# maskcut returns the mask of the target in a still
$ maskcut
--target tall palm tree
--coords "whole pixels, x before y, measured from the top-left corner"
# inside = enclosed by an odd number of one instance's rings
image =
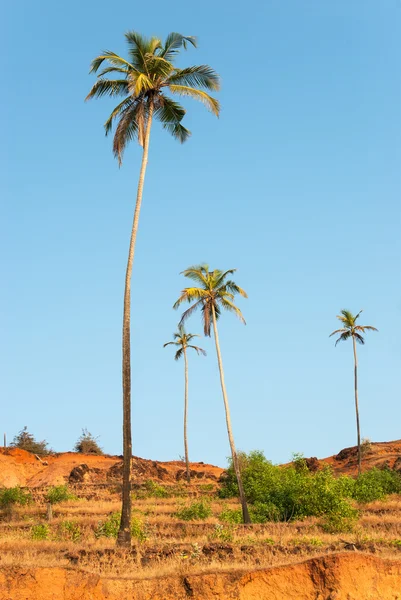
[[[245,325],[245,320],[240,310],[234,303],[235,293],[247,298],[247,293],[233,281],[226,278],[237,270],[235,268],[224,272],[219,270],[210,271],[208,264],[189,267],[183,272],[184,276],[194,281],[199,287],[188,287],[183,290],[179,298],[174,305],[175,310],[184,302],[193,303],[182,315],[180,324],[184,323],[192,313],[201,308],[205,336],[211,337],[211,325],[213,325],[214,336],[226,417],[226,422],[233,463],[239,490],[244,523],[251,523],[245,496],[239,464],[232,431],[230,413],[225,383],[217,326],[217,321],[221,314],[221,309],[233,312]]]
[[[127,547],[131,545],[130,521],[131,517],[131,463],[132,451],[131,428],[130,315],[131,277],[144,182],[147,164],[151,129],[153,120],[159,120],[164,128],[180,142],[187,140],[191,133],[181,123],[186,111],[183,107],[169,96],[167,92],[181,96],[188,96],[203,103],[215,116],[219,115],[219,103],[204,90],[219,90],[219,76],[210,66],[202,65],[180,69],[174,66],[174,62],[181,48],[187,49],[188,43],[196,47],[196,38],[184,36],[178,33],[170,33],[164,42],[157,37],[147,38],[132,30],[125,34],[128,46],[128,55],[126,59],[111,51],[105,51],[92,61],[90,72],[97,74],[98,79],[85,100],[104,96],[123,97],[104,124],[106,136],[112,131],[114,121],[117,121],[113,144],[114,154],[121,166],[124,150],[130,141],[136,139],[143,149],[129,249],[125,280],[122,344],[123,412],[123,478],[121,523],[117,541],[118,546]],[[110,74],[113,78],[104,77]]]
[[[335,344],[336,345],[341,341],[345,341],[352,337],[353,344],[354,364],[354,386],[355,402],[357,433],[358,459],[358,477],[361,473],[361,451],[360,428],[358,398],[358,362],[356,348],[356,342],[364,346],[365,342],[363,335],[366,331],[378,331],[375,327],[366,325],[357,325],[356,323],[362,311],[355,315],[353,315],[349,310],[341,310],[341,314],[336,316],[341,322],[343,327],[332,332],[329,337],[339,334],[339,336]]]
[[[175,355],[175,361],[179,360],[183,355],[184,357],[185,388],[184,397],[184,444],[186,468],[186,473],[187,483],[190,484],[190,474],[188,453],[187,430],[188,395],[188,372],[187,349],[190,348],[195,350],[199,356],[199,354],[206,356],[205,350],[189,343],[192,339],[199,336],[196,334],[186,333],[184,326],[181,323],[178,327],[178,332],[173,333],[174,341],[165,343],[163,347],[174,345],[178,347],[178,349]]]

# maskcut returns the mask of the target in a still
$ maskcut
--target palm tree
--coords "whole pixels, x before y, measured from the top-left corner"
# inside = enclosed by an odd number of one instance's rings
[[[351,338],[353,342],[354,364],[354,383],[355,405],[356,414],[357,434],[358,458],[358,477],[361,473],[361,450],[360,429],[358,400],[358,391],[357,378],[358,362],[356,348],[356,342],[364,346],[365,342],[363,335],[367,331],[378,331],[375,327],[366,325],[364,326],[355,324],[356,322],[362,312],[362,309],[357,315],[353,315],[349,310],[341,310],[341,314],[336,316],[341,322],[343,327],[332,332],[329,337],[339,334],[339,336],[335,344],[336,345],[341,341],[345,341]]]
[[[186,473],[187,483],[190,484],[190,474],[188,453],[187,430],[188,393],[188,373],[187,350],[189,348],[193,349],[199,354],[206,356],[206,351],[199,347],[189,344],[192,339],[199,336],[196,334],[186,333],[184,326],[181,323],[178,327],[178,332],[173,333],[174,341],[165,343],[163,347],[170,345],[174,345],[178,347],[178,349],[175,355],[175,361],[179,360],[184,355],[185,388],[184,397],[184,444],[186,468]]]
[[[125,280],[122,344],[123,414],[123,468],[122,513],[117,545],[130,548],[131,542],[130,522],[131,518],[131,463],[132,451],[131,428],[130,312],[131,277],[144,182],[147,165],[151,127],[154,119],[159,120],[164,128],[180,142],[187,140],[191,133],[181,123],[186,111],[182,106],[170,97],[167,93],[191,97],[205,104],[208,109],[218,117],[220,104],[204,90],[219,90],[219,76],[210,66],[202,65],[180,69],[174,66],[174,62],[182,46],[185,50],[189,44],[196,47],[196,38],[184,36],[178,33],[170,33],[164,43],[156,36],[149,39],[132,30],[125,34],[128,47],[128,59],[106,50],[92,61],[90,72],[97,73],[98,80],[93,86],[85,100],[107,96],[123,98],[111,113],[104,126],[107,135],[112,131],[114,121],[118,122],[114,135],[113,148],[114,154],[121,166],[124,150],[130,141],[136,139],[143,149],[129,249]],[[114,79],[104,77],[111,74]]]
[[[247,298],[247,293],[233,281],[226,278],[237,270],[233,269],[224,272],[219,270],[210,271],[208,264],[196,265],[183,271],[183,275],[194,281],[199,287],[190,287],[183,290],[179,298],[174,305],[175,310],[184,302],[193,303],[182,315],[180,324],[184,323],[192,313],[201,308],[202,313],[205,336],[211,337],[211,324],[213,328],[223,397],[225,409],[227,428],[233,463],[239,490],[243,516],[243,522],[247,524],[251,522],[245,496],[236,449],[232,432],[230,413],[225,383],[217,326],[217,321],[221,314],[221,308],[233,313],[245,324],[244,318],[240,310],[234,303],[235,293]]]

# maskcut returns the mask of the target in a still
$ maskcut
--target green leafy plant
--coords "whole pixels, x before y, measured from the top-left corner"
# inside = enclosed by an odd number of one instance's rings
[[[0,491],[0,508],[5,509],[10,507],[14,505],[20,505],[24,506],[29,504],[33,502],[31,494],[20,487],[16,486],[11,488],[5,488]]]
[[[52,486],[48,491],[45,497],[46,501],[52,504],[60,503],[61,502],[71,500],[75,500],[77,499],[69,490],[67,485],[60,485],[58,486]]]
[[[32,526],[31,531],[31,537],[34,541],[38,541],[47,540],[49,537],[50,533],[50,529],[48,525],[44,524],[40,524]]]
[[[100,537],[117,538],[121,517],[121,512],[114,512],[104,521],[100,521],[95,530],[95,537],[100,538]],[[134,516],[131,520],[131,535],[139,541],[141,542],[145,541],[148,537],[147,529],[142,520]]]
[[[348,533],[353,531],[356,523],[358,519],[358,512],[354,511],[347,515],[343,515],[334,513],[330,513],[324,517],[321,521],[320,525],[324,532],[332,534],[341,533]]]
[[[166,498],[170,496],[169,491],[163,486],[156,482],[152,480],[147,480],[144,485],[146,492],[146,497],[161,498]]]
[[[203,520],[211,516],[212,512],[210,505],[210,503],[204,500],[202,500],[193,502],[188,506],[183,507],[175,513],[175,516],[180,519],[188,521],[191,520]]]
[[[219,516],[219,520],[230,524],[241,524],[242,522],[242,513],[241,509],[231,509],[226,507],[220,512]]]
[[[217,540],[228,543],[232,542],[234,537],[235,527],[233,526],[224,527],[222,524],[216,524],[213,531],[208,538],[211,540]]]
[[[61,539],[71,540],[69,541],[78,542],[81,538],[81,529],[78,523],[73,521],[62,521],[58,527],[58,534]]]

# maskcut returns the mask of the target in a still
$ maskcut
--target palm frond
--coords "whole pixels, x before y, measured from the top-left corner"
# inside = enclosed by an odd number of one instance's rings
[[[202,300],[198,300],[198,301],[185,311],[182,315],[180,320],[180,324],[183,324],[192,314],[194,312],[203,305],[203,301]],[[177,302],[174,306],[174,308],[178,308],[178,306],[176,306]]]
[[[180,359],[183,353],[183,348],[181,348],[176,352],[175,357],[175,359],[176,361]]]
[[[143,102],[136,102],[123,110],[122,115],[115,132],[113,143],[113,150],[114,154],[118,160],[120,165],[122,164],[122,159],[124,151],[128,142],[134,139],[138,139],[139,143],[143,146],[143,141],[146,113],[146,108]]]
[[[163,348],[167,347],[165,346],[174,345],[178,345],[177,342],[171,341],[170,342],[163,344]]]
[[[166,82],[167,85],[173,84],[189,86],[190,87],[199,87],[214,91],[218,91],[220,88],[220,76],[215,72],[213,68],[208,65],[199,65],[181,69],[175,69],[173,73],[168,78]]]
[[[343,328],[336,330],[332,332],[329,336],[330,337],[331,337],[336,334],[340,333],[344,333],[348,331],[347,329]]]
[[[208,283],[207,276],[209,272],[209,265],[205,263],[203,264],[189,267],[182,272],[183,275],[197,282],[206,286],[207,288]]]
[[[106,137],[110,133],[113,123],[114,119],[127,108],[132,105],[137,101],[130,96],[126,97],[121,103],[117,105],[108,118],[104,125]]]
[[[149,76],[143,73],[139,73],[129,79],[128,84],[128,89],[130,93],[138,97],[142,94],[144,94],[153,87],[153,83]]]
[[[248,298],[247,293],[241,288],[233,281],[230,280],[225,283],[224,286],[227,290],[233,294],[239,294],[243,297]]]
[[[145,57],[147,63],[147,67],[153,79],[166,79],[171,74],[174,69],[173,64],[162,57],[151,53],[147,53]]]
[[[93,98],[99,98],[105,95],[107,95],[111,97],[121,95],[126,95],[128,92],[128,84],[127,80],[117,80],[99,79],[93,86],[90,91],[85,100],[86,101]]]
[[[349,331],[345,331],[347,332],[342,333],[336,341],[335,344],[336,347],[337,345],[340,341],[344,341],[348,340],[351,336],[351,332]]]
[[[125,35],[128,45],[130,58],[131,62],[137,70],[149,76],[149,71],[146,58],[146,54],[152,53],[152,40],[149,40],[137,32],[133,31],[128,31]]]
[[[208,295],[207,291],[201,288],[197,288],[193,287],[191,288],[185,288],[182,292],[180,297],[173,306],[174,309],[177,309],[181,303],[185,301],[189,303],[194,300],[204,299]],[[179,322],[182,324],[182,320]]]
[[[198,355],[201,354],[204,356],[208,355],[207,354],[205,350],[199,347],[192,345],[188,345],[188,348],[190,348],[194,349],[197,353]]]
[[[197,45],[196,37],[192,36],[184,36],[176,32],[171,32],[167,37],[164,46],[160,52],[160,56],[169,61],[173,60],[181,48],[182,46],[185,50],[187,47],[187,43],[191,43],[195,48]]]
[[[355,326],[355,331],[362,331],[362,333],[365,333],[366,329],[368,331],[378,331],[378,329],[372,326],[368,326],[367,325],[363,326]]]
[[[356,332],[355,331],[354,336],[356,340],[359,344],[363,345],[365,344],[365,340],[364,340],[363,336]]]
[[[180,123],[186,112],[182,106],[167,96],[161,95],[160,101],[160,105],[155,112],[155,117],[161,122],[163,127],[167,130],[177,139],[182,143],[187,140],[191,134],[189,130],[184,127]]]
[[[129,71],[128,67],[123,68],[121,67],[112,66],[104,69],[99,73],[97,75],[98,79],[109,73],[124,73],[122,74],[128,75]]]
[[[103,52],[103,54],[98,56],[92,61],[89,73],[96,73],[104,61],[109,61],[110,65],[118,68],[122,68],[127,67],[135,71],[136,70],[135,66],[115,53],[107,50]]]
[[[217,116],[219,116],[220,109],[220,105],[218,101],[202,90],[200,90],[184,85],[180,85],[170,84],[168,87],[172,93],[184,96],[190,97],[203,103],[211,112]]]
[[[234,304],[231,301],[221,297],[219,300],[220,305],[226,310],[230,312],[232,312],[245,324],[247,323],[246,322],[244,318],[240,309]]]

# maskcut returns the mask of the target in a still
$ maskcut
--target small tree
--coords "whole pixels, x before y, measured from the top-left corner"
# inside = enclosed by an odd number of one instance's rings
[[[78,439],[74,447],[74,451],[79,453],[88,454],[99,455],[103,455],[103,450],[99,445],[97,441],[98,437],[95,438],[86,428],[84,428],[81,435]]]
[[[44,440],[37,442],[34,437],[27,429],[26,425],[14,438],[10,446],[14,448],[18,448],[38,455],[45,455],[50,453],[50,450],[48,448],[48,443]]]

